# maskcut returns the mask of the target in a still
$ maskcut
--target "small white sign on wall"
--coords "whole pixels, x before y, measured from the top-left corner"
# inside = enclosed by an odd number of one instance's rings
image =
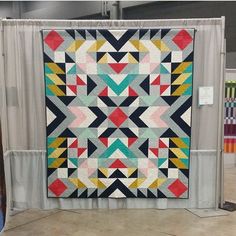
[[[198,104],[199,106],[206,105],[213,105],[214,92],[213,87],[214,86],[209,86],[205,87],[206,86],[202,87],[199,87],[198,98]]]

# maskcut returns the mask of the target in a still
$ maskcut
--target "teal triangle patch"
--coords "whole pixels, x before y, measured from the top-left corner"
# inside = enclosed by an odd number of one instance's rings
[[[166,158],[158,158],[158,167],[160,168],[163,163],[168,159]]]
[[[47,76],[45,76],[46,85],[54,85],[55,83]]]
[[[72,65],[74,66],[66,73],[69,74],[76,74],[76,65]]]
[[[45,63],[45,74],[54,74],[54,73]]]
[[[79,98],[78,99],[82,101],[85,106],[89,106],[96,98],[96,96],[91,96],[81,95],[77,97]]]
[[[182,95],[192,95],[192,86],[190,85],[184,92]]]
[[[185,73],[192,73],[192,63],[182,72]]]
[[[47,86],[46,89],[46,96],[55,96],[55,95]]]
[[[50,156],[53,152],[54,150],[55,152],[55,148],[48,148],[47,151],[48,156]]]
[[[189,159],[181,159],[181,163],[182,161],[183,163],[187,168],[189,164]]]
[[[193,74],[189,75],[189,77],[185,80],[183,84],[192,84],[192,75]]]
[[[57,159],[55,158],[48,158],[48,167]]]
[[[144,133],[139,137],[144,138],[157,138],[157,135],[151,130],[153,129],[146,129]]]
[[[170,74],[170,73],[161,63],[160,73],[163,74]]]
[[[158,98],[158,96],[140,96],[140,97],[144,102],[145,104],[151,106]]]
[[[69,158],[69,161],[73,162],[71,163],[74,164],[77,168],[78,166],[78,158]]]
[[[187,148],[181,148],[181,150],[188,158],[189,156],[189,149]]]

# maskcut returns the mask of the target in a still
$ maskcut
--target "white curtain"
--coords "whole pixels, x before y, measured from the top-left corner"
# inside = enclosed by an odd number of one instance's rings
[[[74,28],[171,28],[189,27],[196,29],[196,34],[194,54],[193,102],[191,150],[193,150],[190,163],[190,181],[195,184],[190,185],[190,199],[184,200],[139,199],[131,200],[112,200],[116,207],[120,204],[125,207],[180,207],[213,207],[215,203],[216,171],[216,158],[219,112],[219,99],[221,84],[221,63],[222,23],[222,19],[188,19],[184,20],[162,20],[132,21],[53,21],[21,20],[3,20],[3,29],[5,64],[5,76],[1,78],[2,89],[6,92],[0,109],[5,115],[1,118],[5,129],[5,148],[11,151],[6,156],[6,164],[11,174],[11,187],[14,206],[51,208],[56,207],[66,208],[77,207],[110,207],[108,199],[93,200],[89,199],[47,199],[45,189],[46,168],[45,161],[45,120],[43,62],[41,31],[43,29]],[[214,86],[214,105],[198,107],[198,86]],[[204,198],[198,198],[199,194]],[[35,152],[31,150],[42,150]],[[30,193],[29,189],[34,189]]]
[[[136,199],[132,198],[128,199],[77,199],[55,198],[47,198],[46,173],[46,155],[44,151],[15,151],[11,152],[7,152],[5,156],[5,166],[7,175],[8,185],[11,186],[9,196],[11,199],[11,207],[22,209],[34,208],[49,209],[59,208],[60,209],[82,209],[105,208],[157,208],[161,209],[172,208],[213,208],[215,205],[215,187],[216,153],[214,152],[201,153],[191,152],[190,177],[189,187],[190,185],[189,199]]]
[[[37,24],[32,24],[29,22],[25,24],[20,22],[14,23],[3,22],[4,26],[3,38],[4,42],[5,68],[6,103],[7,108],[6,111],[7,120],[3,120],[3,125],[7,127],[6,140],[8,150],[16,149],[18,150],[45,149],[45,130],[44,126],[45,122],[44,93],[43,69],[42,42],[40,36],[40,26]]]

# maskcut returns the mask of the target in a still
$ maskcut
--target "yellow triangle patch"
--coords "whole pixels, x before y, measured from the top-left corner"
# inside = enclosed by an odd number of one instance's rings
[[[99,50],[103,45],[106,41],[107,40],[97,40],[96,45],[96,51],[100,51]]]
[[[170,50],[166,44],[161,40],[160,39],[158,40],[152,40],[152,43],[161,51],[170,51]]]
[[[188,148],[188,145],[187,147],[186,143],[183,142],[181,138],[179,138],[173,137],[175,138],[171,138],[171,141],[175,143],[178,148]]]
[[[181,85],[170,95],[175,96],[179,96],[183,94],[191,85],[192,84],[183,84]]]
[[[138,168],[128,168],[128,177],[132,175],[137,169]]]
[[[69,178],[69,181],[75,185],[78,189],[82,188],[86,188],[86,185],[81,181],[77,178]]]
[[[139,51],[139,40],[129,40],[132,45]]]
[[[165,178],[158,178],[157,182],[158,182],[157,188],[158,188],[165,182],[166,182],[167,179]]]
[[[73,41],[71,45],[65,50],[68,52],[74,52],[78,50],[85,41],[86,40],[75,40],[77,41]]]
[[[175,154],[177,158],[182,158],[187,159],[188,157],[184,154],[186,153],[182,152],[183,151],[179,148],[170,148],[171,151]]]
[[[189,77],[190,75],[191,77],[191,73],[184,73],[180,75],[172,84],[173,85],[180,85],[184,83],[186,79],[187,80]]]
[[[170,161],[178,168],[183,169],[187,169],[186,165],[179,159],[177,158],[169,158]]]
[[[187,67],[191,65],[191,62],[183,62],[171,73],[174,74],[181,74],[185,71]]]
[[[47,77],[56,85],[65,85],[65,83],[60,79],[58,75],[54,74],[47,74]]]
[[[108,169],[106,168],[99,168],[99,172],[100,170],[107,178],[109,174],[108,172]]]
[[[132,64],[134,64],[138,63],[138,62],[129,52],[128,55],[128,62]]]
[[[65,74],[65,72],[55,63],[46,63],[47,67],[55,74]]]
[[[154,189],[158,188],[158,180],[157,179],[153,181],[153,183],[147,188],[153,188]]]
[[[65,93],[56,85],[50,85],[50,84],[46,86],[52,91],[54,95],[59,96],[65,96]]]
[[[61,156],[61,154],[67,149],[65,148],[56,148],[49,156],[49,158],[59,158],[57,157]]]
[[[57,148],[67,139],[65,138],[56,138],[49,146],[49,148]]]
[[[103,64],[107,64],[108,62],[107,57],[108,59],[107,54],[108,53],[104,54],[104,56],[97,62]]]
[[[52,168],[58,168],[65,162],[66,158],[55,158],[55,161],[54,161],[47,167]]]

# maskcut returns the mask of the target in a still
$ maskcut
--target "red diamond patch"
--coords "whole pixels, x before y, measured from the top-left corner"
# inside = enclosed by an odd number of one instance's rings
[[[192,38],[190,34],[185,30],[180,30],[182,31],[178,32],[176,36],[172,39],[178,47],[182,50],[188,46],[190,42],[191,43],[192,42]]]
[[[128,117],[120,108],[116,108],[108,117],[118,128]]]
[[[48,32],[48,34],[45,38],[44,40],[47,45],[54,51],[59,47],[64,40],[56,31],[52,30],[52,32],[51,30],[49,34]]]
[[[59,196],[67,189],[66,185],[59,179],[57,179],[48,187],[57,197]]]
[[[168,189],[177,197],[180,197],[187,189],[187,187],[178,179],[176,180],[170,185],[169,185]]]

